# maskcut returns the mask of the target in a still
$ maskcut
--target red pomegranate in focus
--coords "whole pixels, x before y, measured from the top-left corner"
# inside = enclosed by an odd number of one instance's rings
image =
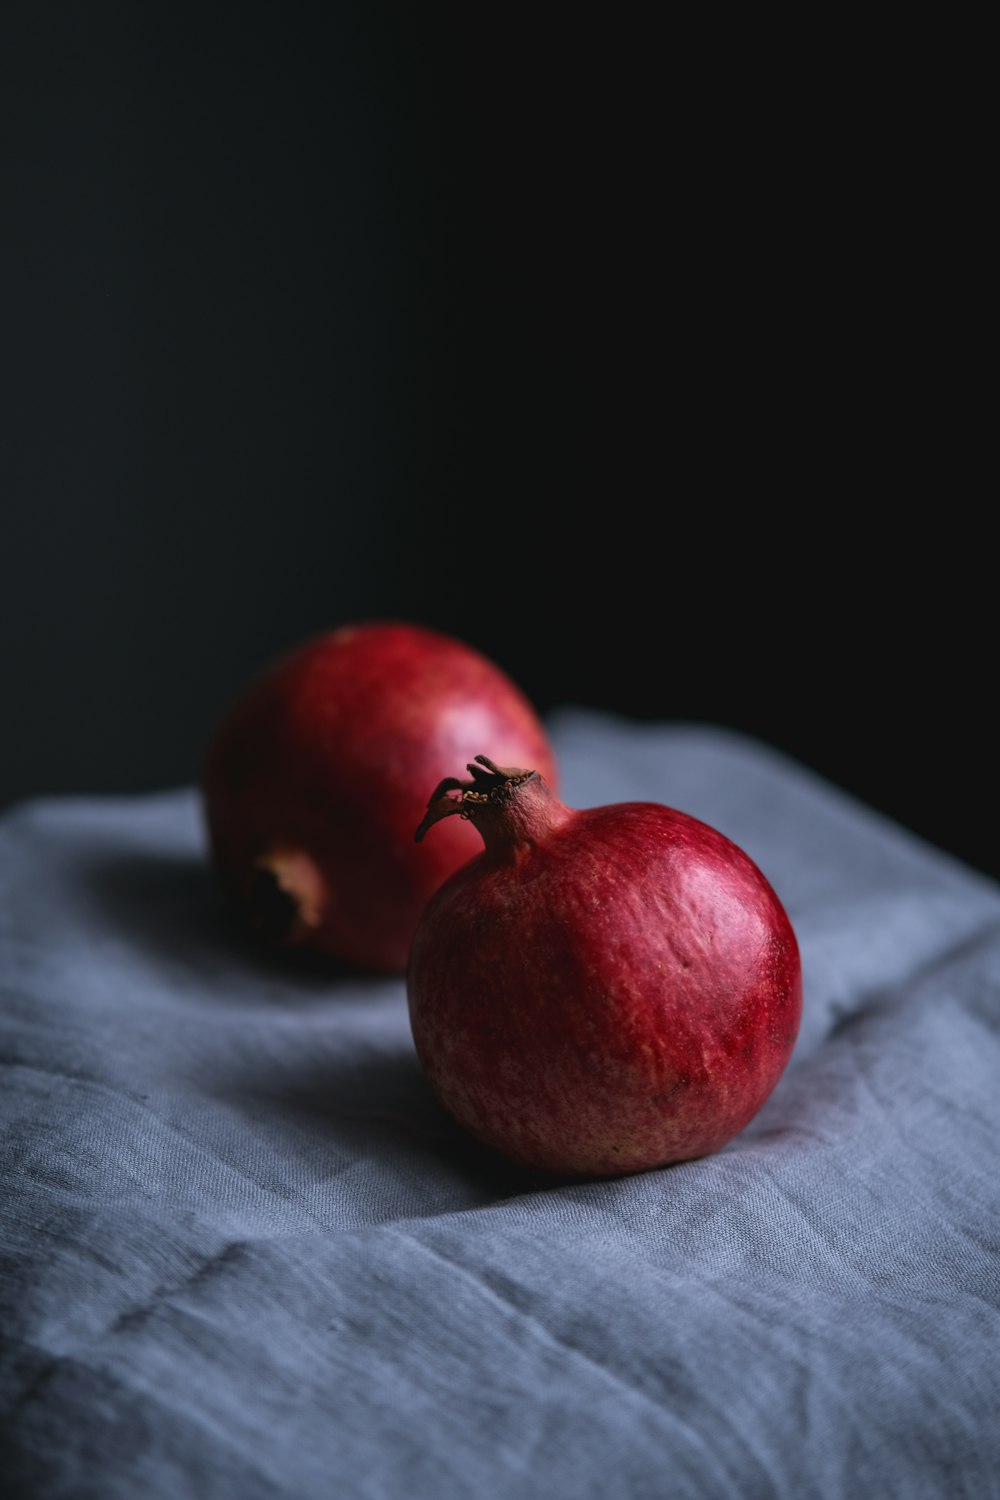
[[[745,1127],[771,1094],[794,1049],[802,1010],[802,976],[797,938],[777,893],[750,857],[719,831],[680,811],[654,803],[633,802],[576,810],[563,804],[539,771],[506,768],[478,755],[466,783],[448,777],[438,787],[417,830],[418,841],[441,820],[472,822],[486,846],[441,887],[425,910],[412,944],[407,983],[411,1024],[418,1058],[442,1103],[468,1131],[496,1150],[531,1167],[576,1177],[622,1175],[714,1153]]]
[[[373,971],[404,971],[413,930],[433,890],[482,846],[472,827],[453,819],[438,847],[415,848],[412,831],[423,810],[426,788],[485,743],[496,743],[511,760],[544,766],[547,777],[558,775],[554,754],[538,715],[522,691],[500,668],[465,642],[409,622],[365,620],[303,641],[261,673],[224,716],[211,741],[202,775],[202,801],[212,860],[236,907],[271,944],[303,946]]]

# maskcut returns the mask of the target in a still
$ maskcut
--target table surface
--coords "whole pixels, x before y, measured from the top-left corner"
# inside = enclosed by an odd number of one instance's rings
[[[764,1110],[715,1157],[607,1182],[553,1183],[501,1161],[463,1135],[434,1101],[414,1056],[401,978],[342,978],[250,951],[225,910],[207,863],[198,799],[190,787],[143,797],[35,800],[0,818],[0,1302],[2,1467],[19,1496],[197,1500],[512,1500],[605,1498],[979,1500],[1000,1496],[1000,1039],[1000,888],[762,744],[711,726],[637,723],[570,708],[550,720],[571,805],[654,799],[686,810],[725,831],[758,862],[786,905],[801,943],[805,981],[804,1021],[793,1060]]]

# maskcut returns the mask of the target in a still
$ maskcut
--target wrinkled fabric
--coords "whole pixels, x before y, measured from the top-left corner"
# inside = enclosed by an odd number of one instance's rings
[[[570,708],[550,720],[571,805],[652,799],[685,809],[728,833],[759,863],[788,909],[802,946],[804,1021],[792,1062],[764,1110],[715,1157],[607,1182],[561,1183],[512,1167],[465,1137],[434,1101],[413,1052],[402,979],[339,975],[251,950],[224,907],[210,871],[195,789],[119,799],[40,799],[0,819],[0,1414],[0,1493],[49,1500],[423,1500],[786,1500],[987,1500],[1000,1494],[1000,888],[760,743],[710,726],[636,723]]]

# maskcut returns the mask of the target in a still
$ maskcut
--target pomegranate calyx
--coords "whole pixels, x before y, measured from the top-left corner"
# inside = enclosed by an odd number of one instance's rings
[[[430,827],[447,816],[456,815],[468,820],[473,817],[474,807],[505,802],[517,788],[538,775],[534,770],[498,766],[485,755],[477,755],[474,762],[466,765],[472,780],[464,781],[454,777],[447,777],[439,783],[428,802],[427,811],[415,833],[415,841],[420,843]]]
[[[293,944],[300,942],[321,923],[325,895],[322,877],[311,857],[299,849],[274,847],[261,854],[252,864],[244,897],[244,904],[252,924],[271,941]]]

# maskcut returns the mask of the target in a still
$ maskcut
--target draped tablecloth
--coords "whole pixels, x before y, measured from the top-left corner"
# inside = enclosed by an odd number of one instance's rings
[[[245,941],[215,889],[194,788],[120,798],[45,798],[20,804],[0,819],[0,1494],[103,1500],[710,1500],[993,1500],[1000,1492],[1000,888],[765,745],[713,725],[641,724],[571,706],[550,717],[568,802],[579,807],[632,799],[664,801],[716,825],[755,858],[787,907],[800,940],[806,988],[802,1029],[791,1064],[761,1114],[712,1158],[611,1181],[563,1183],[508,1165],[466,1137],[436,1103],[414,1057],[402,979],[355,976],[265,956]]]

